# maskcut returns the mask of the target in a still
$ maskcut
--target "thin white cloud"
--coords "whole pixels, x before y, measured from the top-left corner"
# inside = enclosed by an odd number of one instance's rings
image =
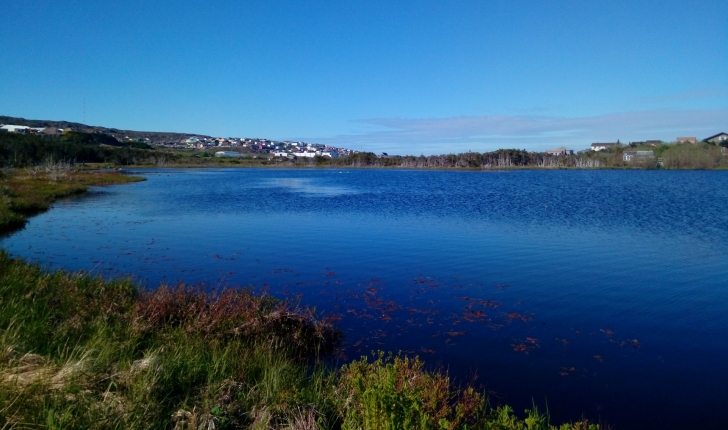
[[[658,110],[616,113],[585,117],[561,117],[537,115],[504,115],[414,119],[408,118],[375,118],[356,121],[377,128],[373,131],[314,140],[323,143],[372,151],[382,151],[403,154],[427,154],[457,152],[472,150],[480,152],[503,148],[519,148],[531,150],[544,150],[554,146],[566,145],[576,150],[587,148],[592,142],[620,140],[624,142],[649,139],[672,141],[678,136],[695,136],[700,139],[728,129],[728,109],[706,110]]]
[[[691,100],[708,98],[719,97],[724,97],[728,96],[728,90],[723,90],[713,89],[711,90],[698,90],[659,96],[638,98],[637,101],[639,102],[651,104],[658,103],[665,103],[679,101]]]

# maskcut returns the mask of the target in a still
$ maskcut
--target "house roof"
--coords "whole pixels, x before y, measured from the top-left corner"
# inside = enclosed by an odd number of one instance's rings
[[[40,131],[41,133],[51,135],[56,135],[61,134],[61,132],[58,128],[54,127],[46,127]]]
[[[615,145],[618,143],[614,142],[612,143],[592,143],[591,146],[610,146]]]
[[[707,141],[716,137],[718,137],[724,135],[728,135],[727,133],[723,132],[722,132],[715,135],[705,138],[703,141]]]

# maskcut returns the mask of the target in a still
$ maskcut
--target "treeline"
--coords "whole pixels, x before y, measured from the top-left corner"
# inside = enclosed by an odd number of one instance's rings
[[[424,169],[496,169],[519,168],[634,168],[703,169],[728,168],[728,149],[706,143],[677,143],[635,147],[620,145],[598,152],[588,150],[569,155],[553,155],[516,149],[500,149],[492,152],[410,156],[379,156],[370,152],[356,153],[344,158],[330,158],[326,157],[302,158],[271,157],[267,154],[249,154],[241,158],[216,158],[213,150],[205,151],[156,149],[142,142],[127,140],[119,141],[109,134],[68,131],[59,136],[48,136],[29,134],[0,132],[0,167],[24,167],[36,165],[52,160],[73,163],[105,163],[120,166],[172,166],[176,165],[193,167],[220,166],[260,167],[265,166],[294,167],[380,167]],[[634,157],[628,161],[624,159],[624,151],[652,151],[654,157]]]
[[[169,154],[160,154],[144,143],[133,141],[119,141],[113,137],[102,133],[89,133],[68,131],[58,136],[48,136],[29,134],[0,132],[0,167],[24,167],[36,165],[52,160],[73,163],[108,163],[116,165],[125,165],[158,163],[160,156],[166,160],[173,156]]]
[[[673,169],[703,169],[728,168],[728,151],[725,147],[721,147],[706,143],[692,144],[688,143],[669,144],[664,144],[655,148],[655,154],[661,162],[661,167]]]
[[[515,149],[501,149],[496,151],[483,153],[473,152],[424,156],[388,156],[380,157],[373,153],[367,152],[354,153],[350,157],[333,159],[322,157],[317,157],[309,159],[298,159],[293,162],[285,159],[278,159],[277,163],[283,163],[326,166],[371,167],[390,167],[432,169],[469,169],[494,169],[519,167],[564,168],[596,168],[605,166],[603,160],[590,154],[583,154],[559,156],[531,152]]]
[[[652,169],[660,168],[681,169],[708,169],[728,167],[728,157],[725,149],[708,143],[690,144],[675,143],[643,148],[618,145],[614,148],[603,151],[586,150],[575,154],[561,155],[553,155],[514,149],[501,149],[496,151],[483,153],[473,152],[424,156],[381,156],[368,152],[357,153],[345,158],[332,159],[321,157],[292,160],[278,157],[274,162],[283,165],[359,167],[385,167],[427,169],[493,169],[516,168],[575,168],[579,169],[600,168],[629,168]],[[649,150],[653,151],[653,157],[634,157],[629,160],[624,160],[624,151]]]

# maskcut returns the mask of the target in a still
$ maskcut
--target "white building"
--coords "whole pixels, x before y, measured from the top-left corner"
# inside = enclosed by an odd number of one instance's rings
[[[9,132],[15,132],[24,133],[26,132],[31,128],[27,126],[11,125],[4,125],[0,128]]]
[[[547,154],[552,155],[560,156],[563,155],[573,155],[573,150],[563,147],[562,147],[546,151]]]
[[[709,137],[703,140],[704,142],[708,142],[716,144],[721,145],[725,142],[728,141],[728,134],[724,132],[722,132],[715,135]]]
[[[301,157],[314,158],[317,154],[314,152],[297,152],[292,154],[296,157]]]
[[[628,162],[633,160],[642,160],[654,158],[654,152],[649,150],[647,151],[623,151],[623,160]]]
[[[609,148],[611,148],[617,145],[617,143],[592,143],[591,146],[591,150],[594,151],[600,151],[605,150]]]
[[[215,152],[215,157],[228,157],[237,158],[244,157],[244,155],[238,152],[232,151],[219,151]]]

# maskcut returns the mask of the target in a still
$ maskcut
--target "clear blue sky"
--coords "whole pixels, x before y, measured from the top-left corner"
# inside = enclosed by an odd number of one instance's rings
[[[88,124],[129,129],[302,140],[379,152],[421,154],[491,150],[503,147],[541,150],[563,145],[579,150],[596,141],[673,140],[678,136],[695,136],[700,139],[728,129],[728,1],[469,1],[212,1],[23,1],[5,2],[0,30],[0,115],[84,122]]]

